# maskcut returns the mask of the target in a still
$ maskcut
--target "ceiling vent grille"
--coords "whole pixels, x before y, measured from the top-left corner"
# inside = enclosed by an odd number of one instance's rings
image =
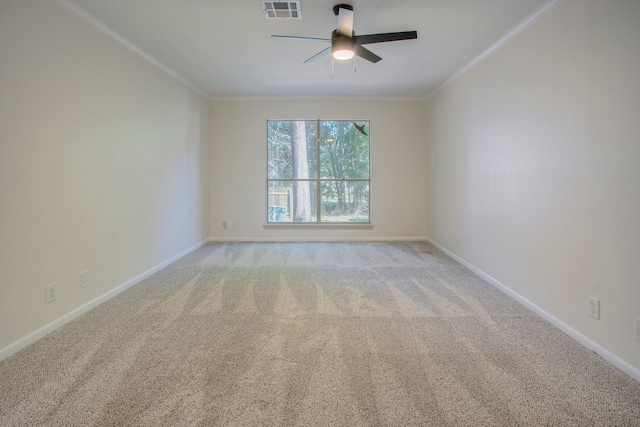
[[[266,19],[301,19],[302,17],[300,5],[300,1],[261,1],[262,6]]]

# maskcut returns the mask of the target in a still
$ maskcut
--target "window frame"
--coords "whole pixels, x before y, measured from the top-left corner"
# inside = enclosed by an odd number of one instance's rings
[[[350,228],[373,228],[371,210],[371,129],[371,121],[367,119],[267,119],[266,128],[267,132],[266,173],[265,228],[293,227]],[[316,122],[316,178],[269,178],[269,123],[274,122],[297,122],[295,121]],[[320,122],[346,122],[359,123],[366,122],[368,142],[368,178],[321,178],[321,139]],[[315,192],[316,202],[315,221],[305,222],[297,221],[271,221],[269,209],[270,182],[284,182],[291,183],[305,181],[315,184]],[[322,221],[322,182],[351,182],[358,183],[363,182],[368,185],[368,209],[367,221]]]

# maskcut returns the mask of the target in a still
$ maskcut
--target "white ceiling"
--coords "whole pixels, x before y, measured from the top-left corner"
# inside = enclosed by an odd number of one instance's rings
[[[504,36],[534,19],[558,0],[385,0],[301,0],[302,20],[266,20],[259,0],[57,0],[64,6],[211,98],[276,97],[344,97],[421,98],[429,95],[449,78],[502,40]],[[331,8],[338,3],[349,3],[355,8],[354,31],[359,34],[417,30],[418,40],[373,44],[366,47],[384,59],[375,65],[359,58],[356,63],[357,73],[353,73],[353,62],[337,63],[333,79],[330,54],[308,64],[302,62],[329,45],[317,42],[271,39],[272,34],[328,38],[338,22]]]

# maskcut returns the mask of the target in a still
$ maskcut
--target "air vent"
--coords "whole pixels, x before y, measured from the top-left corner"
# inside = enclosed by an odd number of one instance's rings
[[[300,1],[261,1],[262,6],[266,19],[302,19],[300,4]]]

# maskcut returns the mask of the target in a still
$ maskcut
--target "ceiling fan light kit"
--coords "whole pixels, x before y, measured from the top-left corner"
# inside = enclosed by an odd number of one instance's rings
[[[335,60],[348,60],[353,58],[357,55],[373,63],[378,63],[382,58],[364,47],[365,44],[417,39],[417,31],[409,31],[389,33],[373,34],[357,36],[353,30],[353,21],[354,17],[353,6],[346,4],[338,4],[333,7],[333,12],[338,18],[338,24],[336,30],[333,30],[330,39],[307,37],[290,36],[272,35],[271,38],[280,38],[315,41],[330,42],[331,46],[321,51],[305,61],[305,63],[314,61],[330,52]]]
[[[353,58],[355,54],[355,49],[354,44],[353,37],[347,37],[337,34],[337,30],[333,30],[331,41],[332,44],[331,49],[333,58],[340,60],[347,60]]]

